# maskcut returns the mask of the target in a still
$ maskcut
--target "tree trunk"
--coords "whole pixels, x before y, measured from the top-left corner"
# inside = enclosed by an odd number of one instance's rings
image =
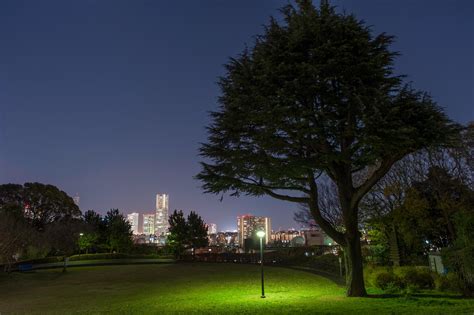
[[[363,266],[362,255],[359,232],[357,228],[352,228],[351,231],[347,230],[345,236],[346,242],[345,251],[347,252],[348,268],[346,271],[348,281],[347,283],[347,296],[352,297],[362,297],[367,295],[365,288],[364,280],[363,275]]]
[[[393,224],[390,229],[389,236],[389,241],[390,259],[392,263],[393,266],[400,266],[400,258],[398,240],[396,227]]]
[[[344,267],[344,276],[345,284],[347,285],[349,283],[348,274],[349,267],[348,266],[348,262],[347,251],[343,246]]]

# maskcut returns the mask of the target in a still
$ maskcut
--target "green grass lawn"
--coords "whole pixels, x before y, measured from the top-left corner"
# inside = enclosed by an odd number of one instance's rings
[[[474,300],[461,299],[454,296],[436,296],[383,298],[379,297],[363,298],[345,298],[343,288],[324,278],[306,272],[274,267],[266,267],[266,299],[260,299],[259,267],[251,265],[223,264],[203,264],[140,265],[85,267],[70,268],[64,275],[60,270],[45,270],[28,273],[16,273],[0,276],[0,314],[23,313],[54,313],[61,314],[84,313],[134,314],[201,313],[218,314],[223,313],[258,314],[293,313],[317,314],[322,313],[351,314],[359,313],[370,314],[474,314]]]

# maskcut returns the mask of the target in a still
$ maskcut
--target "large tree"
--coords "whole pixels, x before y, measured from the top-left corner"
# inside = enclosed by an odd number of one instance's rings
[[[196,247],[197,248],[203,247],[208,245],[207,228],[201,217],[195,212],[192,210],[186,219],[182,210],[176,210],[169,216],[169,228],[168,243],[177,257],[181,255],[185,248],[191,248],[194,256]]]
[[[193,249],[193,255],[196,248],[204,247],[208,245],[208,239],[207,234],[208,230],[202,218],[195,211],[191,211],[187,218],[187,236],[190,247]]]
[[[453,216],[454,212],[459,212],[463,208],[460,196],[467,196],[466,192],[473,189],[473,171],[472,160],[474,145],[472,134],[474,123],[468,123],[462,131],[460,141],[447,148],[432,148],[409,155],[396,163],[391,169],[371,190],[361,202],[362,215],[369,228],[375,233],[380,232],[384,236],[377,241],[371,243],[389,247],[391,260],[394,265],[401,263],[415,263],[425,253],[425,240],[430,240],[432,245],[440,247],[451,243],[454,237]],[[434,240],[424,228],[430,226],[435,234],[445,235]]]
[[[272,18],[253,46],[245,50],[226,65],[227,72],[220,80],[221,93],[219,110],[211,113],[212,123],[208,128],[210,138],[201,148],[201,155],[206,159],[197,178],[203,181],[203,189],[211,194],[229,192],[233,195],[245,194],[257,196],[266,195],[285,201],[307,204],[318,225],[332,238],[344,248],[349,259],[347,296],[365,296],[366,292],[364,284],[359,229],[359,202],[390,169],[393,164],[408,154],[430,145],[446,143],[457,129],[428,95],[404,84],[402,78],[393,73],[393,63],[397,53],[388,49],[394,38],[384,33],[375,36],[370,28],[352,15],[338,13],[324,0],[318,9],[308,0],[299,0],[296,6],[288,5],[281,10],[284,18],[282,22]],[[336,185],[342,214],[343,231],[338,230],[324,215],[318,203],[318,179],[323,173]]]
[[[0,207],[0,264],[4,264],[4,271],[10,271],[11,265],[32,240],[33,229],[28,225],[23,215],[23,209],[13,204]]]
[[[406,199],[402,207],[396,210],[394,214],[394,221],[399,227],[403,238],[409,243],[414,243],[420,247],[424,244],[425,240],[429,242],[430,246],[439,249],[452,246],[457,236],[457,231],[455,221],[456,216],[460,213],[470,214],[474,214],[474,191],[468,186],[442,168],[436,167],[431,167],[425,180],[418,182],[414,182],[412,186],[407,192]]]
[[[117,252],[125,252],[131,248],[133,244],[132,237],[132,233],[131,226],[126,217],[117,209],[110,209],[104,218],[106,228],[107,242],[110,252],[116,251]]]
[[[169,224],[169,234],[167,238],[168,245],[171,247],[173,252],[176,257],[180,256],[184,250],[187,243],[188,233],[186,219],[182,210],[174,210],[174,212],[170,215],[168,220]]]
[[[426,158],[426,154],[420,153],[416,153],[407,156],[393,165],[390,171],[374,185],[369,193],[362,200],[360,206],[362,219],[370,232],[371,236],[371,246],[375,249],[385,248],[389,253],[391,265],[398,266],[404,262],[404,254],[401,250],[399,225],[395,218],[397,211],[400,212],[404,205],[407,193],[415,181],[420,181],[425,178]],[[408,217],[414,213],[407,213]],[[379,251],[379,253],[384,253],[384,251]]]
[[[70,256],[77,252],[78,246],[78,239],[80,235],[80,231],[82,226],[82,222],[77,219],[66,218],[59,220],[55,221],[47,225],[46,226],[43,233],[43,237],[47,238],[47,243],[51,246],[52,252],[56,255],[62,255],[64,260],[63,268],[63,272],[67,272],[67,262]]]
[[[90,234],[83,240],[86,241],[97,236],[96,240],[93,243],[95,244],[91,247],[99,251],[104,249],[104,247],[108,247],[107,242],[108,244],[108,238],[107,221],[98,213],[93,210],[88,210],[83,214],[84,225],[84,229],[82,232],[85,234]]]
[[[0,185],[0,208],[6,205],[16,205],[20,207],[24,210],[24,214],[32,223],[36,228],[40,230],[44,229],[47,224],[66,218],[71,219],[78,219],[81,215],[81,211],[75,203],[72,198],[55,186],[41,183],[25,183],[24,185],[10,184]]]

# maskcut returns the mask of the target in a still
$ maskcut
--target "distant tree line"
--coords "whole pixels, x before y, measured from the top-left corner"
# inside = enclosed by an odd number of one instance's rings
[[[109,210],[104,217],[92,210],[86,211],[83,216],[73,199],[55,186],[38,183],[25,183],[24,185],[12,184],[0,185],[0,264],[4,265],[5,270],[9,270],[10,266],[16,261],[42,258],[49,256],[62,256],[67,257],[76,253],[101,252],[126,252],[132,247],[132,235],[131,228],[125,217],[116,209]]]
[[[13,263],[20,261],[40,259],[51,256],[63,256],[65,260],[73,254],[106,253],[147,254],[158,252],[154,247],[133,244],[131,227],[125,216],[117,209],[111,209],[104,216],[93,210],[88,210],[82,213],[71,197],[53,185],[49,185],[38,183],[25,183],[24,185],[12,184],[0,185],[0,263],[7,272]],[[201,217],[194,210],[185,218],[183,212],[175,210],[169,218],[170,228],[166,247],[159,252],[163,254],[172,253],[177,257],[181,256],[185,250],[190,250],[193,254],[196,248],[208,246],[207,227]]]

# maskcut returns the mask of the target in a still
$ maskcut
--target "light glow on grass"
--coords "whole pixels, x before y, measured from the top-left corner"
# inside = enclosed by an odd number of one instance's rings
[[[260,267],[255,265],[200,263],[181,263],[183,264],[110,266],[70,268],[65,275],[60,270],[44,270],[31,273],[4,275],[0,276],[0,311],[6,314],[14,313],[39,314],[49,313],[66,314],[73,310],[78,313],[145,314],[193,313],[206,314],[240,314],[244,313],[263,314],[287,313],[378,314],[404,313],[409,314],[446,314],[471,313],[474,308],[474,301],[444,296],[416,298],[345,298],[345,289],[326,279],[310,273],[283,268],[271,267],[266,268],[266,287],[267,299],[262,299],[256,293],[260,287]]]

